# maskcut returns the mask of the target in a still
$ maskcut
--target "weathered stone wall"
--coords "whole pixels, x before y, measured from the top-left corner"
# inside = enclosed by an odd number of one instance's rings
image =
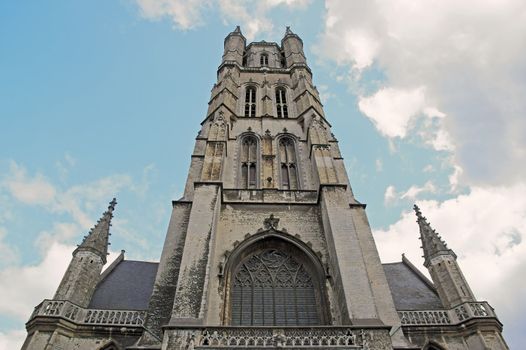
[[[130,332],[125,328],[108,332],[107,330],[95,329],[88,330],[84,329],[82,332],[76,333],[68,327],[59,326],[52,330],[48,327],[42,328],[46,330],[37,330],[28,335],[21,349],[22,350],[92,350],[103,349],[106,345],[115,344],[123,349],[133,345],[137,342],[139,335],[135,332]]]
[[[221,194],[219,185],[202,183],[196,186],[194,193],[194,199],[189,217],[184,249],[180,265],[179,278],[177,282],[177,288],[172,312],[171,323],[192,319],[194,320],[202,318],[201,307],[207,288],[208,283],[207,278],[208,273],[210,248],[215,238],[215,226]]]
[[[281,51],[278,45],[274,43],[256,42],[251,44],[247,47],[246,54],[246,67],[261,67],[260,60],[261,54],[266,54],[268,57],[268,62],[267,67],[274,68],[281,68],[281,64],[282,58]]]
[[[320,256],[322,261],[326,261],[327,252],[322,229],[319,209],[317,205],[257,204],[224,204],[221,208],[221,213],[217,228],[216,237],[215,253],[211,258],[209,300],[206,320],[206,324],[213,325],[222,325],[224,307],[225,287],[220,273],[221,266],[225,265],[226,254],[233,251],[237,245],[264,228],[264,221],[272,214],[279,219],[278,230],[286,230],[287,234],[298,238]]]
[[[476,300],[468,284],[459,267],[455,257],[451,255],[441,255],[432,259],[429,268],[430,274],[437,288],[441,301],[446,309],[452,308],[464,302]]]
[[[456,327],[443,328],[439,326],[433,327],[416,327],[413,329],[406,328],[405,332],[409,340],[415,345],[423,348],[428,345],[434,345],[441,348],[451,350],[509,350],[503,338],[500,330],[495,327],[495,321],[479,320],[462,326]]]

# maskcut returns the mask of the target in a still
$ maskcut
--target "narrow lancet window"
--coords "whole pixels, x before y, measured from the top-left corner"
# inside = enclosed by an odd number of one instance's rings
[[[257,188],[258,159],[257,148],[257,139],[253,136],[248,136],[243,139],[241,146],[241,163],[240,165],[241,179],[240,188],[253,189]]]
[[[286,99],[286,90],[283,88],[280,88],[276,89],[276,97],[277,117],[280,118],[288,118],[288,109]]]
[[[298,175],[297,170],[295,149],[294,145],[294,141],[288,137],[284,137],[279,142],[279,157],[281,169],[281,188],[287,190],[294,190],[298,189]]]
[[[256,91],[255,87],[250,86],[252,87],[247,87],[245,97],[245,114],[244,112],[245,117],[255,117],[256,111]]]
[[[268,55],[266,54],[261,54],[260,59],[260,65],[263,66],[268,66]]]

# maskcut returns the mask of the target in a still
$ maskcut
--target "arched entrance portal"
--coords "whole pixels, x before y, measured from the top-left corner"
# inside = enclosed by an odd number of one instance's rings
[[[324,299],[323,286],[324,274],[320,264],[296,245],[275,237],[269,237],[259,240],[245,247],[235,259],[229,277],[230,291],[229,314],[230,324],[236,326],[304,326],[325,324],[326,317],[323,311]]]

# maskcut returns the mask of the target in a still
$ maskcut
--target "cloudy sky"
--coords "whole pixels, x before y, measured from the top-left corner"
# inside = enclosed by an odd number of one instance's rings
[[[390,0],[310,0],[181,0],[7,1],[0,2],[0,282],[0,349],[18,348],[24,337],[24,324],[35,305],[52,296],[74,249],[115,195],[118,199],[111,239],[113,253],[125,248],[127,258],[158,261],[172,203],[182,192],[194,139],[204,114],[221,55],[224,36],[238,23],[249,40],[280,41],[287,24],[303,38],[308,61],[343,152],[357,199],[368,204],[368,215],[384,262],[399,261],[403,251],[414,264],[423,268],[417,228],[411,206],[415,202],[458,255],[460,264],[478,299],[491,302],[503,322],[510,347],[519,349],[526,341],[526,305],[522,300],[526,291],[526,3],[522,0]]]

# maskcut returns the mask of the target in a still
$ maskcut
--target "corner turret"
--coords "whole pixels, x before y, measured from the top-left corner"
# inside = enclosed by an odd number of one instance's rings
[[[474,296],[457,262],[457,256],[447,245],[434,229],[432,229],[426,218],[422,214],[418,206],[414,204],[414,210],[416,214],[420,232],[420,237],[425,260],[424,265],[428,270],[437,289],[440,298],[445,308],[450,309],[462,303],[467,302],[476,301]]]
[[[243,65],[243,58],[245,50],[246,43],[246,39],[243,35],[239,26],[237,26],[234,31],[228,34],[224,41],[224,52],[222,61],[223,63],[230,62],[235,62],[239,64],[239,65]]]
[[[103,267],[107,260],[111,220],[113,216],[113,212],[117,203],[115,197],[109,204],[108,210],[104,212],[101,218],[84,239],[80,245],[74,250],[73,257],[63,278],[56,292],[54,299],[59,300],[67,300],[80,306],[84,307],[88,306],[100,276]]]
[[[305,65],[307,64],[303,49],[303,42],[301,38],[297,35],[287,26],[285,34],[282,40],[281,39],[281,44],[285,61],[285,68],[289,68],[294,65]]]

